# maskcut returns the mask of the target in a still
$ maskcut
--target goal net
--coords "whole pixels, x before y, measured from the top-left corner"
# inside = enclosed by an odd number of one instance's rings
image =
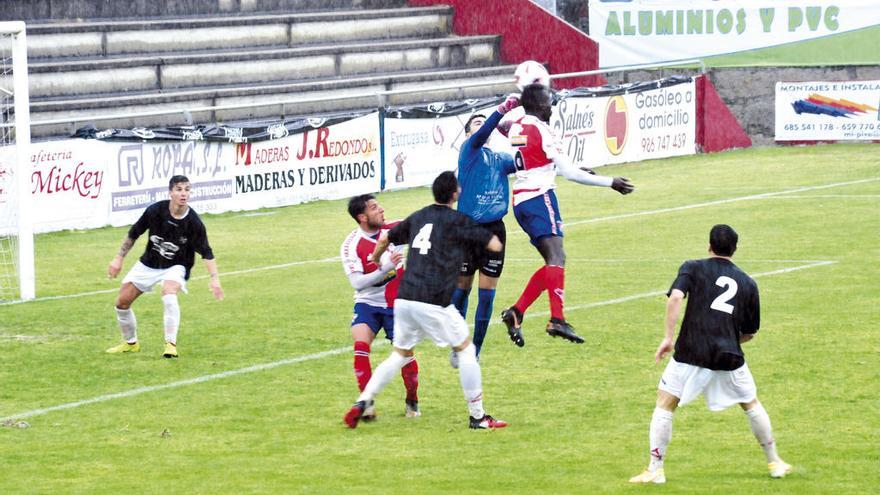
[[[30,127],[25,24],[21,22],[0,22],[0,302],[34,299],[35,293],[33,231],[31,215],[31,178],[29,162]]]

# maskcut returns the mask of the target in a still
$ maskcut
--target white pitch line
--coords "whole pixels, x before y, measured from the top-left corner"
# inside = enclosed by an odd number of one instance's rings
[[[276,214],[276,212],[274,211],[270,211],[266,212],[260,212],[246,213],[238,215],[238,217],[254,217],[272,215]]]
[[[235,271],[221,272],[221,276],[232,276],[270,270],[280,269],[295,266],[339,261],[340,257],[331,257],[322,259],[291,262]],[[73,294],[41,297],[28,301],[23,301],[19,300],[13,301],[0,302],[0,306],[13,305],[27,303],[76,298],[94,295],[107,294],[118,292],[119,288],[114,288]],[[191,278],[190,280],[203,280],[208,278],[205,274]]]
[[[86,405],[131,397],[151,392],[191,385],[275,368],[350,352],[351,346],[346,346],[330,350],[237,369],[158,385],[142,387],[122,392],[104,395],[78,401],[37,409],[0,418],[0,423],[12,420],[20,420],[57,411],[75,408]],[[664,294],[667,291],[659,290],[586,304],[567,307],[567,311],[573,311],[611,305]],[[753,274],[753,278],[781,274],[811,268],[835,264],[837,261],[821,261],[809,264]],[[530,312],[526,318],[547,316],[550,312]],[[374,347],[384,344],[383,340],[375,342]],[[491,324],[499,324],[497,317]]]
[[[667,208],[593,218],[570,222],[565,222],[565,228],[574,225],[596,223],[613,220],[666,213],[698,208],[751,200],[768,198],[776,196],[784,195],[816,190],[880,181],[880,178],[870,178],[859,180],[804,187],[782,191],[764,193],[725,199]]]
[[[313,360],[335,355],[351,350],[350,345],[343,348],[339,348],[308,355],[291,358],[269,363],[255,365],[247,367],[204,376],[157,385],[141,387],[123,392],[99,396],[87,399],[34,410],[1,418],[0,422],[5,422],[11,420],[18,420],[41,415],[51,412],[79,407],[90,404],[131,397],[151,392],[200,383],[274,368],[290,364]]]
[[[654,291],[626,296],[614,299],[581,305],[567,306],[564,310],[569,311],[588,309],[645,298],[666,294],[666,290]],[[751,275],[754,278],[769,276],[797,271],[805,269],[836,264],[838,261],[818,261],[807,264],[765,272],[756,273]],[[523,318],[538,317],[545,317],[551,315],[548,310],[543,312],[530,313]]]
[[[869,194],[863,195],[847,195],[841,194],[839,195],[799,195],[783,196],[768,198],[765,199],[875,199],[880,198],[880,195]]]
[[[574,258],[566,257],[566,262],[579,263],[608,263],[610,264],[619,263],[681,263],[681,258],[604,258]],[[814,263],[827,261],[831,260],[791,259],[737,259],[737,264],[760,263]],[[544,263],[540,257],[532,258],[505,258],[505,263],[509,262],[520,263]]]
[[[576,225],[595,223],[611,220],[679,211],[734,202],[764,198],[807,191],[824,189],[870,182],[880,181],[880,178],[870,178],[859,180],[804,187],[795,189],[739,197],[668,208],[601,217],[570,222],[565,223],[566,227]],[[29,301],[14,301],[0,302],[0,306],[12,305],[36,302],[76,298],[117,292],[118,288],[64,295],[39,297]],[[244,274],[260,271],[284,268],[297,265],[338,261],[338,257],[319,260],[307,260],[229,272],[222,272],[221,276]],[[521,229],[510,233],[511,235],[523,234]],[[193,280],[200,280],[206,276],[193,277]]]

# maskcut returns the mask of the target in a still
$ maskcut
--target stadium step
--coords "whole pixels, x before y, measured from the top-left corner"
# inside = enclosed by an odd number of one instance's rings
[[[512,90],[512,85],[503,84],[469,89],[411,93],[378,99],[375,92],[499,80],[512,73],[512,67],[500,64],[500,36],[457,36],[451,32],[453,9],[448,6],[356,9],[342,1],[346,9],[332,9],[336,2],[328,2],[325,11],[263,12],[246,14],[133,19],[107,19],[32,23],[28,25],[29,76],[32,122],[102,115],[119,115],[180,110],[177,114],[103,120],[92,124],[103,127],[149,127],[278,118],[373,108],[385,103],[406,104],[484,96]],[[320,102],[184,113],[184,109],[214,106],[270,103],[320,97]],[[37,138],[67,134],[87,123],[81,122],[55,125],[36,125],[31,133]],[[351,94],[373,93],[365,98],[344,98]]]
[[[491,64],[496,60],[498,36],[472,36],[388,41],[373,41],[314,47],[261,49],[242,51],[216,51],[158,56],[154,55],[39,62],[29,63],[31,95],[35,97],[120,91],[155,90],[253,82],[263,82],[324,77],[340,77],[381,72],[446,67],[475,66]]]
[[[128,2],[99,0],[3,0],[3,8],[0,12],[0,20],[81,19],[108,18],[155,17],[159,13],[166,16],[182,16],[228,14],[246,14],[256,12],[283,12],[337,9],[365,9],[402,7],[407,4],[406,0],[153,0],[145,1],[141,0]]]
[[[446,6],[435,7],[329,12],[259,14],[239,16],[191,17],[170,19],[116,20],[40,23],[28,25],[28,59],[71,57],[115,56],[129,54],[182,52],[200,50],[277,46],[297,47],[306,44],[409,37],[439,36],[449,34],[453,10]]]
[[[472,88],[425,91],[425,87],[506,80],[516,67],[510,65],[493,66],[450,70],[445,69],[391,73],[341,79],[333,78],[309,81],[296,81],[267,84],[204,87],[173,91],[155,91],[116,93],[79,97],[42,99],[31,103],[32,119],[42,121],[105,114],[124,115],[144,112],[254,103],[268,103],[320,97],[327,99],[319,102],[277,104],[269,106],[199,112],[188,115],[182,113],[137,118],[121,117],[92,123],[100,127],[122,127],[182,125],[211,122],[234,122],[252,119],[279,118],[337,111],[374,109],[380,106],[380,100],[374,96],[347,98],[339,97],[357,94],[374,94],[379,91],[418,89],[422,91],[390,96],[385,100],[388,104],[399,105],[478,97],[514,91],[512,84],[498,84]],[[32,131],[36,137],[70,134],[84,123],[36,126]]]

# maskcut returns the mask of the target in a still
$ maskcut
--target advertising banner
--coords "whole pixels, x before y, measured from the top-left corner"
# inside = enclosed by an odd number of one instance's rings
[[[192,183],[190,202],[198,213],[218,213],[291,205],[315,200],[344,198],[382,190],[383,161],[380,155],[384,143],[385,189],[399,189],[429,185],[441,171],[456,169],[460,147],[465,140],[464,123],[476,112],[489,116],[502,101],[502,97],[394,108],[349,118],[309,119],[268,127],[272,138],[252,142],[226,128],[224,139],[207,140],[193,134],[180,135],[175,141],[150,137],[150,129],[138,129],[139,141],[123,140],[119,130],[95,131],[96,139],[75,139],[31,144],[31,176],[35,232],[131,225],[149,204],[168,198],[168,182],[173,175],[186,175]],[[695,153],[695,84],[690,78],[668,78],[659,81],[561,92],[549,124],[575,166],[593,166]],[[7,226],[17,213],[11,195],[14,147],[0,148],[0,213]],[[514,150],[505,137],[495,132],[486,146],[514,155]],[[524,113],[521,107],[505,116],[505,120],[516,119]],[[862,101],[859,97],[828,93],[830,97]],[[877,108],[866,103],[865,111]]]
[[[692,154],[696,154],[696,104],[695,83],[688,78],[685,82],[668,85],[658,82],[647,83],[637,87],[628,87],[610,92],[606,90],[571,92],[555,104],[550,125],[572,163],[577,166],[596,167],[609,164]]]
[[[311,126],[291,135],[273,140],[231,145],[234,157],[231,168],[235,210],[246,210],[295,204],[320,199],[336,199],[379,191],[381,178],[379,131],[379,112],[329,125],[323,120],[313,120]]]
[[[148,204],[168,198],[168,184],[173,175],[184,175],[188,177],[192,186],[190,202],[198,213],[218,213],[231,210],[234,187],[231,174],[234,157],[234,145],[229,143],[194,141],[172,142],[107,143],[98,141],[77,141],[92,146],[99,145],[103,148],[108,170],[108,184],[111,190],[109,197],[109,223],[114,226],[128,225],[135,222]]]
[[[775,140],[780,141],[870,140],[880,140],[880,81],[852,81],[850,82],[780,82],[776,83],[775,114]]]
[[[205,141],[228,142],[251,142],[282,138],[311,127],[313,118],[304,117],[287,120],[236,125],[205,124],[177,127],[155,127],[149,128],[137,127],[129,129],[115,128],[98,130],[91,124],[77,130],[73,137],[88,139],[99,139],[103,141]],[[328,125],[349,120],[359,115],[347,112],[323,115],[321,119]]]
[[[855,53],[876,57],[876,43],[867,43],[865,39],[848,35],[867,28],[880,29],[880,4],[874,0],[847,0],[807,3],[797,0],[596,0],[589,3],[590,37],[600,45],[599,64],[602,68],[673,61],[732,54],[770,47],[786,45],[789,57],[799,57],[797,43],[814,40],[812,45],[804,48],[814,60],[814,65],[851,63],[846,58]],[[852,63],[866,63],[866,60],[853,60]]]
[[[438,174],[444,171],[457,169],[459,150],[465,139],[464,127],[469,117],[475,113],[480,113],[486,116],[490,115],[502,100],[494,98],[461,102],[435,103],[431,105],[394,108],[387,109],[384,125],[386,177],[384,189],[389,190],[408,188],[431,184]],[[500,143],[504,146],[508,146],[502,136],[495,133],[490,144]]]
[[[34,232],[39,233],[67,229],[84,229],[105,226],[108,222],[106,205],[109,190],[102,150],[104,143],[89,143],[79,140],[67,140],[54,142],[34,143],[30,144],[30,168],[21,172],[29,175],[33,200],[31,215]],[[7,208],[17,209],[17,201],[7,195],[13,192],[15,148],[10,146],[0,149],[0,211],[1,223],[15,224],[16,211],[6,211]]]
[[[16,174],[16,155],[14,146],[0,147],[0,235],[9,235],[17,230],[17,211],[18,203],[17,199]]]

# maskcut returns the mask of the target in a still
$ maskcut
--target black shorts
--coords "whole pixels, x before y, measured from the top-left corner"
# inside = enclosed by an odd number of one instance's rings
[[[460,276],[473,276],[478,268],[483,275],[496,278],[500,277],[503,270],[504,259],[506,246],[506,229],[503,220],[498,220],[480,225],[489,230],[496,235],[504,246],[500,252],[494,252],[484,249],[477,252],[472,252],[469,258],[464,261],[460,269]]]

